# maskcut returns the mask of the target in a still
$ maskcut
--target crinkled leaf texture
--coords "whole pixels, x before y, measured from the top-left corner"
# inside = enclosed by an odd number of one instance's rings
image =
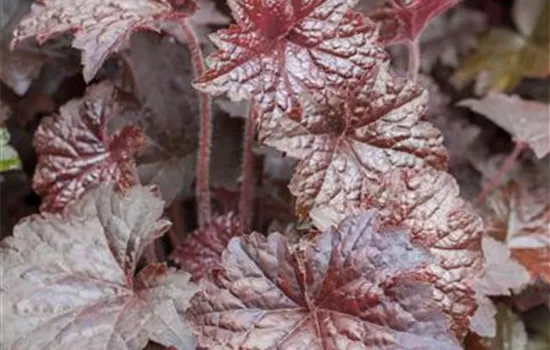
[[[62,214],[34,215],[23,220],[15,227],[14,236],[3,240],[0,248],[2,280],[1,296],[3,305],[2,311],[2,349],[68,349],[142,349],[150,339],[167,346],[174,345],[181,349],[194,349],[194,341],[189,329],[177,313],[185,309],[197,287],[189,281],[188,273],[174,271],[161,264],[149,265],[136,274],[136,265],[145,247],[165,231],[171,223],[161,218],[164,203],[149,188],[139,186],[133,187],[126,195],[114,190],[115,185],[110,183],[91,190],[78,202],[66,208]]]
[[[407,232],[399,229],[380,229],[373,211],[345,219],[339,226],[291,247],[283,236],[277,233],[265,237],[256,233],[231,240],[222,258],[222,268],[214,270],[211,278],[203,281],[203,290],[193,298],[187,316],[198,335],[199,347],[211,349],[416,349],[459,349],[448,329],[447,318],[433,306],[431,275],[416,271],[431,260],[424,248],[410,244]]]
[[[197,81],[195,86],[205,92],[216,95],[227,93],[232,100],[254,99],[261,111],[276,115],[299,112],[301,98],[304,92],[323,96],[330,88],[339,89],[357,80],[376,65],[386,60],[386,55],[377,43],[377,33],[373,23],[361,15],[350,10],[357,0],[268,1],[230,0],[229,4],[237,24],[214,34],[210,37],[219,50],[208,58],[209,68]]]
[[[216,216],[207,226],[200,228],[188,235],[182,243],[176,248],[171,257],[182,266],[183,269],[191,273],[193,282],[201,279],[210,272],[211,269],[218,266],[221,260],[222,253],[226,248],[231,238],[242,235],[239,221],[236,215],[231,212],[224,215]]]
[[[505,130],[513,136],[515,140],[527,143],[533,150],[538,158],[540,159],[550,153],[550,118],[549,116],[550,104],[533,101],[524,100],[517,95],[511,96],[498,93],[493,93],[486,96],[482,99],[468,99],[459,102],[459,106],[467,107],[478,113],[482,114],[497,125]]]
[[[291,192],[297,197],[298,212],[322,205],[334,206],[338,212],[358,204],[361,196],[368,193],[379,183],[385,174],[395,168],[416,168],[432,167],[445,170],[447,163],[447,152],[443,146],[440,132],[429,123],[420,120],[426,109],[428,94],[418,86],[400,79],[393,78],[385,67],[379,66],[377,70],[366,76],[357,90],[348,93],[349,98],[346,102],[320,103],[311,100],[304,105],[304,114],[300,122],[290,118],[264,121],[260,129],[262,137],[267,144],[301,160],[290,183]]]
[[[385,6],[372,11],[369,16],[383,25],[381,30],[382,40],[388,44],[397,44],[409,41],[411,42],[416,40],[426,26],[432,19],[441,14],[461,1],[462,0],[387,0]]]
[[[31,37],[36,37],[39,42],[43,43],[53,36],[66,32],[72,32],[74,36],[73,46],[83,51],[82,62],[84,69],[83,74],[86,81],[90,82],[109,55],[117,51],[123,47],[134,31],[146,29],[151,30],[158,30],[158,24],[164,20],[184,18],[194,10],[194,3],[190,0],[116,0],[41,0],[32,5],[31,11],[21,22],[14,33],[13,45]]]
[[[483,257],[481,242],[483,227],[482,219],[468,210],[464,202],[459,196],[459,188],[454,178],[447,173],[431,169],[424,169],[420,171],[410,170],[395,170],[386,174],[384,180],[377,189],[361,199],[361,208],[374,208],[380,211],[380,219],[385,225],[405,227],[411,230],[412,240],[426,246],[435,257],[435,263],[428,267],[430,272],[437,276],[435,294],[438,306],[454,318],[453,330],[461,338],[468,329],[469,319],[476,309],[476,305],[472,283],[482,271]]]
[[[76,199],[90,186],[107,181],[115,181],[124,189],[138,182],[133,155],[146,144],[146,138],[139,128],[127,126],[110,136],[107,131],[107,120],[122,111],[125,107],[115,99],[115,90],[111,84],[104,82],[90,87],[83,98],[70,101],[60,108],[59,114],[44,118],[35,134],[34,146],[38,155],[38,162],[33,181],[34,190],[43,197],[41,209],[47,211],[56,211],[61,209],[70,201]]]
[[[503,187],[489,200],[489,204],[495,214],[488,220],[487,229],[488,233],[500,240],[504,241],[512,253],[512,257],[520,262],[530,272],[532,279],[541,278],[550,284],[550,200],[548,194],[548,184],[530,187],[525,184],[514,182],[510,182],[507,186]]]

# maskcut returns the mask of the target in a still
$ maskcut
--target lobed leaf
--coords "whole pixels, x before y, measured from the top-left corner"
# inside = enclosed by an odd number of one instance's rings
[[[309,240],[302,240],[296,248],[291,248],[283,236],[275,233],[266,238],[256,233],[231,240],[222,258],[222,267],[214,270],[210,278],[202,281],[204,290],[191,300],[191,306],[186,314],[198,336],[198,347],[212,349],[342,349],[346,348],[363,349],[460,349],[447,329],[448,324],[445,316],[434,308],[429,274],[416,271],[430,261],[430,256],[423,248],[411,244],[405,230],[379,228],[373,211],[345,219],[338,227],[323,232]]]
[[[138,182],[133,155],[146,144],[145,135],[137,127],[127,126],[111,135],[107,131],[107,121],[122,111],[125,106],[115,100],[115,88],[106,81],[88,88],[85,96],[81,99],[72,100],[60,108],[59,114],[44,118],[35,133],[34,146],[38,155],[38,162],[33,181],[34,190],[43,197],[41,209],[47,211],[59,211],[70,201],[78,198],[85,190],[93,185],[107,181],[115,181],[124,188],[129,187]]]
[[[230,212],[224,215],[216,216],[212,220],[207,226],[200,228],[188,235],[185,239],[175,250],[170,256],[183,267],[182,268],[190,273],[193,281],[199,281],[210,272],[210,270],[218,266],[221,261],[222,252],[225,250],[231,238],[239,236],[243,234],[237,216]]]
[[[525,184],[512,181],[497,192],[488,202],[493,212],[493,216],[488,219],[488,233],[500,240],[505,242],[514,258],[528,270],[533,280],[540,278],[550,284],[550,204],[547,185],[531,187]]]
[[[412,42],[416,41],[428,23],[434,18],[446,11],[460,2],[462,0],[387,0],[383,6],[370,12],[369,17],[380,23],[382,27],[382,39],[387,45],[391,45],[406,42]]]
[[[169,19],[182,19],[194,11],[195,5],[191,0],[115,0],[42,0],[33,4],[30,12],[21,22],[15,31],[12,46],[16,45],[26,39],[35,37],[41,44],[56,35],[67,32],[74,33],[73,47],[83,51],[82,59],[84,79],[88,82],[92,80],[105,61],[111,54],[120,50],[126,43],[133,32],[144,29],[158,31],[159,22]]]
[[[349,99],[345,102],[331,101],[326,104],[310,101],[304,105],[304,114],[300,122],[289,118],[265,122],[259,127],[264,142],[301,160],[290,183],[290,190],[297,198],[298,211],[302,212],[316,206],[325,205],[334,206],[338,212],[357,204],[361,196],[367,194],[379,183],[385,174],[395,168],[412,168],[417,169],[428,167],[443,169],[447,166],[447,154],[439,131],[429,123],[420,120],[426,109],[429,95],[415,84],[391,77],[386,69],[381,68],[367,76],[357,90],[348,92]]]
[[[528,144],[533,150],[538,158],[540,159],[550,153],[550,119],[548,115],[550,104],[524,100],[517,96],[508,96],[504,94],[496,93],[488,95],[482,99],[467,99],[459,102],[459,106],[467,107],[478,113],[482,114],[497,125],[505,130],[513,136],[516,142],[523,142]]]
[[[300,112],[300,98],[305,93],[324,96],[329,88],[337,89],[356,81],[375,66],[387,60],[385,53],[377,43],[377,34],[374,25],[359,14],[349,10],[356,1],[345,0],[279,1],[270,2],[260,1],[230,0],[229,4],[237,24],[213,34],[210,38],[219,49],[207,59],[210,69],[196,81],[195,86],[205,92],[215,95],[227,93],[232,100],[253,99],[262,112],[277,117],[284,114]]]
[[[361,199],[361,208],[374,208],[380,212],[380,220],[386,225],[410,228],[412,240],[427,247],[436,259],[435,263],[429,266],[430,272],[437,276],[435,294],[438,306],[453,318],[453,329],[460,339],[468,329],[469,319],[476,309],[473,286],[473,280],[482,273],[483,257],[481,238],[483,227],[481,219],[467,208],[465,203],[459,196],[459,188],[454,178],[447,173],[431,169],[424,169],[419,171],[409,170],[395,170],[387,174],[378,188]]]
[[[5,238],[0,245],[1,270],[3,278],[0,294],[4,306],[0,311],[3,322],[2,333],[2,348],[9,349],[143,349],[149,339],[168,346],[174,345],[181,349],[194,349],[194,341],[186,323],[176,313],[185,309],[189,300],[196,290],[196,286],[189,282],[189,274],[174,271],[163,264],[152,264],[137,272],[136,265],[145,248],[168,229],[170,223],[162,219],[163,203],[151,190],[144,187],[134,187],[125,194],[116,191],[112,182],[91,190],[78,202],[67,207],[62,214],[48,214],[29,216],[16,226],[13,237]]]

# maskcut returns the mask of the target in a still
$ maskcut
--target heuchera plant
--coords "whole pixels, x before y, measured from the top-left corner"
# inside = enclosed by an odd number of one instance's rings
[[[155,343],[173,349],[461,349],[469,332],[494,337],[496,310],[488,296],[506,295],[538,277],[549,283],[547,254],[549,246],[543,226],[548,223],[548,207],[539,193],[513,184],[491,197],[490,234],[482,243],[483,221],[460,195],[457,182],[447,171],[449,157],[441,133],[426,117],[431,96],[417,81],[420,55],[419,36],[430,21],[461,0],[387,0],[367,16],[353,10],[358,0],[226,0],[235,23],[210,36],[215,48],[206,61],[195,29],[209,19],[203,14],[193,18],[197,7],[216,8],[206,0],[105,0],[37,0],[14,32],[13,48],[34,38],[41,44],[61,34],[72,34],[72,46],[81,51],[84,82],[89,83],[83,97],[68,101],[55,113],[42,119],[33,139],[38,159],[32,186],[42,199],[40,213],[24,218],[1,244],[1,349],[142,349]],[[196,116],[187,126],[199,125],[197,145],[190,145],[177,164],[194,168],[197,229],[193,227],[194,218],[181,216],[169,178],[182,170],[162,175],[162,191],[148,183],[157,176],[142,177],[135,157],[170,140],[161,136],[171,132],[134,122],[138,116],[163,113],[162,103],[139,103],[129,98],[120,81],[102,69],[111,57],[123,63],[142,94],[151,89],[137,61],[147,54],[124,54],[134,33],[146,30],[163,34],[187,45],[193,72],[185,83],[192,82]],[[213,123],[211,98],[222,94],[233,101],[246,100],[239,199],[232,210],[217,213],[210,179]],[[253,222],[256,136],[262,146],[277,149],[298,162],[287,185],[295,199],[297,229],[266,234],[250,231],[263,228]],[[546,125],[540,105],[493,94],[483,100],[468,100],[460,103],[483,114],[514,135],[518,147],[510,162],[514,162],[521,151],[531,147],[539,158],[548,154],[548,139],[542,139],[540,128],[518,128],[513,109],[530,110],[539,125]],[[394,73],[384,46],[405,43],[410,49],[408,78]],[[174,247],[166,262],[156,251],[155,241],[167,232]],[[169,209],[177,229],[192,231],[180,242],[163,215]],[[483,201],[496,185],[491,183],[480,197]],[[216,15],[213,24],[227,23],[222,15]],[[157,44],[169,53],[171,41]],[[169,118],[178,118],[179,109],[171,109]],[[196,160],[187,158],[190,149],[196,152]],[[169,120],[156,123],[170,129]],[[143,42],[146,51],[156,46]]]

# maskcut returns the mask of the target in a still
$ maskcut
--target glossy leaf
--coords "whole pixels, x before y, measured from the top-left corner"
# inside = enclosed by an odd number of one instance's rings
[[[180,1],[170,0],[120,0],[116,1],[106,0],[42,0],[33,4],[31,11],[21,22],[15,31],[12,46],[24,40],[35,36],[41,44],[56,35],[68,32],[74,33],[73,47],[83,51],[82,62],[84,69],[83,76],[88,83],[94,77],[105,61],[111,54],[120,50],[127,42],[133,32],[144,29],[153,30],[158,30],[159,23],[164,20],[184,18],[194,10],[195,6],[191,0]]]
[[[504,241],[512,253],[512,257],[528,269],[533,279],[541,278],[550,284],[550,201],[548,195],[548,188],[543,186],[531,188],[516,182],[511,182],[502,188],[490,199],[489,204],[494,214],[488,221],[488,232],[496,238]]]
[[[340,104],[337,100],[324,104],[311,101],[304,105],[304,115],[300,121],[287,118],[266,122],[260,127],[261,134],[267,144],[301,160],[290,183],[291,192],[297,197],[297,206],[299,212],[321,205],[335,206],[338,211],[357,203],[362,195],[368,194],[373,186],[380,182],[384,174],[395,168],[419,168],[430,167],[445,169],[447,162],[447,156],[439,131],[428,123],[420,120],[426,109],[428,94],[418,86],[392,77],[381,67],[377,72],[368,76],[357,90],[348,92],[349,100]]]
[[[386,60],[386,55],[377,43],[377,34],[374,25],[359,14],[349,11],[355,0],[272,1],[229,0],[229,4],[237,24],[213,34],[211,38],[219,50],[207,59],[210,69],[197,80],[195,86],[205,92],[216,95],[227,93],[232,100],[253,99],[262,111],[277,116],[290,113],[300,113],[300,97],[305,93],[324,96],[330,88],[337,89],[357,81],[361,76]]]
[[[539,7],[539,11],[535,12],[537,17],[535,25],[528,25],[524,23],[518,23],[520,33],[504,28],[497,28],[493,30],[480,40],[478,51],[465,61],[463,65],[453,76],[453,82],[458,87],[462,87],[471,81],[477,79],[479,93],[489,90],[494,92],[511,91],[515,88],[522,78],[544,78],[550,74],[550,28],[548,24],[550,17],[550,0],[545,0],[543,5]],[[535,2],[523,3],[523,8],[536,9]],[[532,32],[521,32],[528,28],[532,28]]]
[[[346,219],[338,227],[324,232],[308,240],[302,240],[294,250],[283,236],[275,233],[266,238],[256,233],[231,240],[222,258],[222,267],[213,271],[212,277],[203,283],[204,290],[192,299],[187,315],[198,336],[199,347],[211,349],[342,349],[346,348],[363,349],[385,348],[398,349],[460,349],[447,330],[447,319],[432,306],[433,302],[429,275],[417,270],[430,261],[429,255],[423,248],[411,244],[406,231],[380,228],[371,212]]]
[[[238,218],[232,212],[224,215],[214,217],[212,221],[207,226],[200,228],[188,235],[185,239],[175,250],[170,256],[181,265],[183,269],[191,273],[193,281],[198,281],[208,274],[210,270],[218,266],[221,260],[222,253],[226,248],[231,238],[242,235]]]
[[[490,94],[480,100],[472,99],[462,100],[459,104],[485,116],[490,120],[505,130],[513,136],[516,142],[523,142],[528,144],[533,150],[538,158],[542,158],[550,153],[550,121],[549,114],[550,104],[524,100],[517,96],[509,96],[502,94]]]
[[[1,269],[3,279],[0,294],[3,306],[0,312],[3,321],[2,334],[2,349],[40,349],[70,350],[79,349],[142,349],[150,339],[167,346],[174,345],[182,350],[194,349],[193,338],[185,322],[176,313],[185,309],[189,300],[196,290],[196,286],[189,282],[189,274],[174,271],[163,264],[152,264],[137,272],[137,264],[145,248],[156,238],[167,230],[171,223],[162,219],[163,203],[151,190],[144,187],[134,187],[125,195],[114,190],[114,184],[106,184],[90,191],[78,202],[66,208],[63,214],[46,214],[27,217],[16,226],[14,236],[5,238],[0,245]]]
[[[35,134],[34,145],[39,158],[33,181],[34,190],[42,196],[42,210],[55,211],[62,209],[68,202],[77,198],[90,186],[107,181],[115,181],[122,187],[129,187],[138,182],[133,154],[145,145],[146,139],[140,129],[132,126],[125,127],[113,134],[107,133],[107,121],[122,111],[125,107],[116,100],[113,86],[105,82],[88,88],[86,95],[81,99],[72,100],[60,108],[59,114],[44,118]]]
[[[430,271],[437,276],[435,293],[438,306],[454,318],[453,329],[459,337],[463,336],[468,328],[469,318],[475,311],[476,305],[472,283],[482,271],[483,255],[481,244],[481,236],[483,228],[481,219],[467,208],[466,204],[459,196],[459,188],[454,178],[447,173],[428,169],[419,171],[405,170],[396,170],[387,174],[378,188],[361,199],[361,208],[374,208],[380,211],[380,220],[387,226],[406,227],[411,230],[412,240],[426,246],[437,260],[435,264],[429,266]]]
[[[382,37],[384,42],[389,45],[416,41],[426,26],[431,20],[457,4],[462,0],[388,0],[384,6],[371,12],[369,17],[382,24]]]

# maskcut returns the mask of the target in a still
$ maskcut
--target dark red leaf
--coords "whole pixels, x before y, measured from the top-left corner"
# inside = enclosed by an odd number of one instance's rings
[[[358,89],[347,93],[349,97],[346,102],[331,101],[327,104],[310,101],[304,105],[304,114],[300,122],[289,118],[281,118],[275,121],[267,120],[260,127],[261,136],[267,144],[301,160],[290,183],[291,192],[296,196],[299,212],[321,205],[334,206],[338,212],[358,204],[359,199],[379,183],[385,174],[395,168],[416,168],[433,167],[444,170],[447,165],[447,152],[443,146],[440,132],[429,123],[420,120],[426,109],[428,94],[417,85],[393,77],[381,66],[377,71],[367,76]]]
[[[384,42],[389,45],[415,41],[428,23],[435,17],[444,12],[462,0],[387,0],[385,6],[372,12],[369,17],[383,24],[381,31]]]
[[[227,93],[232,100],[254,99],[263,112],[274,112],[276,117],[283,113],[299,112],[299,98],[306,92],[323,96],[331,87],[337,89],[354,82],[376,65],[386,61],[386,56],[381,47],[376,44],[377,38],[375,26],[361,15],[350,11],[353,0],[275,1],[232,0],[228,3],[238,24],[217,32],[211,38],[219,50],[208,58],[210,69],[196,81],[196,86],[204,92],[217,95]]]
[[[215,217],[208,225],[195,231],[187,236],[183,242],[178,246],[171,256],[177,262],[181,265],[183,269],[191,273],[193,281],[198,281],[208,274],[211,269],[218,266],[221,260],[222,253],[226,248],[231,238],[242,235],[238,219],[232,212],[224,215]]]
[[[384,224],[399,227],[406,227],[411,230],[412,240],[426,246],[436,258],[436,263],[430,266],[430,271],[439,278],[435,281],[437,305],[454,318],[453,330],[461,338],[468,329],[469,318],[477,308],[471,283],[482,273],[483,257],[481,242],[483,227],[481,219],[467,208],[465,203],[459,196],[459,188],[454,178],[447,173],[428,169],[419,171],[409,170],[395,170],[385,175],[384,180],[379,187],[361,200],[361,208],[375,208],[380,211],[380,219]]]
[[[146,29],[157,30],[160,22],[169,19],[180,19],[186,17],[196,9],[192,0],[134,0],[130,1],[92,0],[87,1],[77,0],[41,0],[33,4],[31,11],[21,22],[15,31],[12,46],[28,38],[35,37],[41,44],[56,35],[66,32],[70,32],[74,34],[73,46],[83,51],[82,59],[84,79],[89,82],[95,75],[109,55],[120,50],[127,42],[134,31]]]
[[[222,268],[214,270],[211,278],[203,281],[203,291],[193,298],[187,316],[198,335],[199,347],[211,349],[383,349],[459,349],[448,329],[446,317],[434,308],[433,292],[430,285],[431,275],[417,271],[430,261],[430,255],[422,248],[411,244],[406,231],[391,229],[380,229],[372,212],[345,219],[339,226],[291,247],[281,234],[272,234],[267,238],[257,233],[232,239],[222,258]]]
[[[133,154],[145,145],[146,138],[139,128],[128,126],[109,136],[107,130],[107,123],[110,118],[120,112],[123,107],[115,99],[113,86],[105,82],[88,88],[85,98],[73,100],[61,107],[58,115],[44,118],[35,134],[34,145],[39,158],[33,181],[34,190],[43,197],[42,210],[57,211],[64,207],[68,202],[77,198],[90,186],[107,181],[115,181],[124,189],[138,182]]]

